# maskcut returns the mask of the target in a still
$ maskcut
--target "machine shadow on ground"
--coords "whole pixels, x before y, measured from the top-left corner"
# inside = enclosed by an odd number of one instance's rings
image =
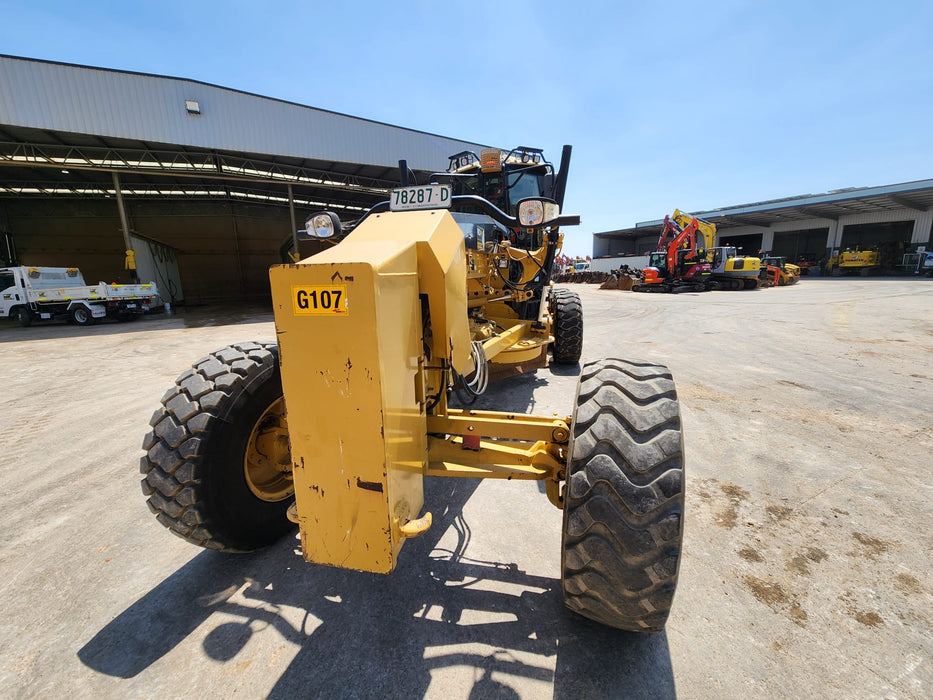
[[[394,574],[383,576],[305,564],[292,537],[260,553],[238,556],[204,551],[111,621],[77,652],[87,667],[107,676],[129,679],[141,674],[201,628],[203,661],[241,663],[256,650],[241,654],[254,635],[274,633],[300,649],[267,695],[272,698],[425,695],[434,673],[467,668],[474,682],[471,697],[508,697],[515,692],[499,679],[513,677],[553,684],[555,697],[613,696],[623,689],[627,697],[673,698],[676,694],[666,634],[640,635],[613,630],[582,619],[563,608],[560,579],[530,575],[514,562],[475,561],[466,555],[470,530],[462,509],[479,484],[473,480],[426,479],[426,502],[435,506],[435,524],[425,536],[407,543]],[[440,548],[440,538],[453,527],[458,538],[453,550]],[[266,637],[265,648],[280,641]]]
[[[576,377],[580,375],[581,365],[559,365],[551,364],[546,368],[496,380],[491,383],[487,391],[470,403],[464,400],[463,392],[452,392],[449,401],[450,408],[523,413],[533,414],[537,412],[537,403],[535,399],[535,392],[548,385],[551,376],[560,377]],[[568,401],[564,408],[567,412],[572,408]],[[553,411],[545,411],[549,414]]]

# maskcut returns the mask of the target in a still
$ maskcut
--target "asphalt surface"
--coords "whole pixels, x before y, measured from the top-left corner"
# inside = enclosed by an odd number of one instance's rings
[[[640,697],[663,698],[836,697],[925,698],[933,695],[933,602],[930,469],[933,428],[933,280],[806,279],[793,288],[672,295],[636,294],[568,284],[583,297],[585,320],[584,362],[605,357],[639,358],[668,363],[678,384],[687,450],[687,524],[679,587],[666,631],[649,637],[606,629],[564,610],[560,588],[560,516],[536,483],[429,479],[425,490],[435,526],[423,537],[405,544],[396,574],[384,577],[304,564],[293,537],[252,556],[198,550],[163,529],[146,508],[136,469],[149,418],[176,375],[205,353],[231,342],[274,338],[271,310],[261,308],[199,309],[127,324],[0,326],[4,387],[0,400],[0,697],[374,697]],[[482,400],[481,407],[567,416],[572,409],[578,368],[542,371],[497,383]]]

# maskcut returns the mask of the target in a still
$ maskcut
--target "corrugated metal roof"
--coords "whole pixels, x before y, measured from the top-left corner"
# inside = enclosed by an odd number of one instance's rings
[[[407,159],[412,169],[433,170],[446,168],[448,156],[461,150],[477,150],[483,146],[195,81],[0,55],[0,124],[37,129],[97,135],[202,148],[395,167],[400,159]],[[189,114],[185,100],[197,100],[201,114]]]
[[[820,194],[811,194],[691,213],[696,216],[716,224],[719,230],[742,226],[759,226],[764,228],[783,222],[822,219],[836,220],[843,216],[907,209],[922,212],[933,208],[933,179],[875,187],[851,188]],[[631,228],[595,233],[596,238],[637,238],[659,232],[664,219],[639,222]]]

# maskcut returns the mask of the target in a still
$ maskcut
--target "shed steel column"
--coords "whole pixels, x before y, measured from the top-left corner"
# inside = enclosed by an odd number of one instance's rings
[[[131,239],[129,226],[123,199],[119,177],[117,172],[113,171],[112,174],[115,191],[115,195],[123,233],[126,251],[134,251]],[[131,279],[136,284],[139,280],[134,261],[134,267],[129,270]]]
[[[774,231],[769,227],[762,231],[762,237],[761,250],[767,252],[773,251],[774,239]]]
[[[933,228],[933,210],[926,210],[916,216],[912,233],[911,243],[918,244],[923,244],[929,242]]]
[[[240,248],[238,230],[236,216],[232,202],[230,206],[232,222],[232,226],[235,246],[235,257],[240,279],[240,296],[245,299],[247,296],[245,276]]]
[[[836,219],[831,222],[827,235],[827,257],[832,256],[835,250],[839,248],[841,244],[841,236],[844,226],[840,223],[839,219]]]
[[[288,193],[289,209],[291,226],[292,244],[293,244],[295,260],[297,261],[299,254],[296,223],[294,207],[293,190],[292,184],[287,184]]]

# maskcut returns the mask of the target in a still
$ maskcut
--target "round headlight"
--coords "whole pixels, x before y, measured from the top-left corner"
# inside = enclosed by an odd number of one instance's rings
[[[334,234],[334,224],[333,220],[329,214],[324,213],[313,216],[307,229],[314,236],[318,238],[331,238]]]
[[[541,200],[522,201],[519,206],[518,218],[521,225],[531,227],[539,225],[544,221],[544,206]]]

